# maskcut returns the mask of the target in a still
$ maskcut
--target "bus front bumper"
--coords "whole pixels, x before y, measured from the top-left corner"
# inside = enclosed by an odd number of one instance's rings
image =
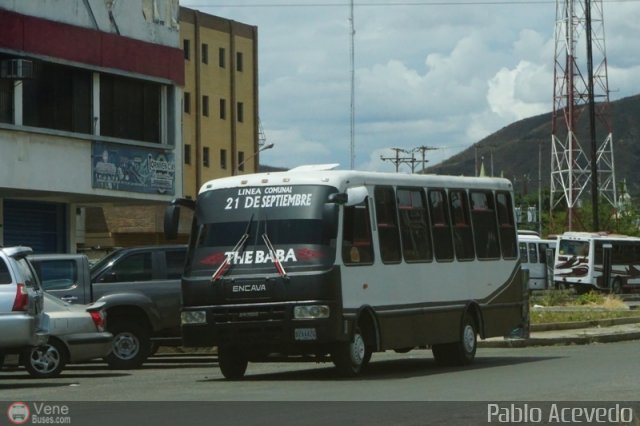
[[[341,316],[337,310],[336,304],[323,302],[307,302],[303,304],[295,303],[238,305],[185,308],[181,314],[183,346],[206,347],[228,345],[258,348],[263,351],[269,351],[285,353],[305,353],[322,351],[332,343],[347,338],[343,334],[340,320]]]

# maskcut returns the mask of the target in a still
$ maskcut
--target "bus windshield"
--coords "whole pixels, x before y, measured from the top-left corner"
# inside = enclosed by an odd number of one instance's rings
[[[589,252],[589,242],[585,241],[567,240],[562,239],[559,241],[558,254],[564,256],[577,256],[584,257],[588,256]]]
[[[192,241],[185,275],[212,275],[224,261],[230,265],[226,275],[275,272],[274,264],[279,263],[288,271],[300,271],[331,267],[335,259],[335,231],[331,231],[324,223],[324,207],[330,193],[337,192],[335,188],[315,185],[277,186],[231,188],[208,191],[199,196],[196,209],[196,232]]]

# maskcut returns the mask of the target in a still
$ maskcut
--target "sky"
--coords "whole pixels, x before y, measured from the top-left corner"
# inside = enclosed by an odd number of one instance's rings
[[[380,159],[395,156],[393,148],[409,150],[423,146],[434,148],[426,152],[427,166],[432,166],[471,146],[492,133],[518,120],[552,111],[555,60],[556,0],[461,0],[354,0],[353,68],[351,62],[350,0],[180,0],[181,5],[207,13],[258,27],[259,115],[266,142],[275,146],[261,153],[261,164],[290,168],[305,164],[339,163],[341,169],[355,168],[360,170],[395,171],[392,161]],[[592,16],[603,18],[604,50],[606,54],[610,100],[614,100],[640,93],[640,0],[602,0],[602,14],[593,9]],[[584,60],[587,50],[579,45],[583,35],[578,36],[577,55]],[[351,127],[351,87],[354,91],[354,123]],[[601,58],[594,49],[594,62],[601,63]],[[410,172],[409,165],[401,165],[400,172]],[[355,150],[351,150],[352,127]],[[573,4],[584,4],[586,0],[575,0]]]

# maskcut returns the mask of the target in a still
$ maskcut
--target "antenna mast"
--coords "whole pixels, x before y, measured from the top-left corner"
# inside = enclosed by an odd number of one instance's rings
[[[355,90],[355,46],[354,42],[355,34],[354,9],[354,0],[350,0],[350,5],[350,82],[350,168],[355,169]]]
[[[590,181],[594,215],[593,230],[597,231],[599,226],[597,218],[598,198],[602,197],[615,207],[616,201],[615,175],[611,123],[609,108],[609,97],[602,0],[556,0],[555,56],[554,83],[554,104],[552,116],[552,148],[550,190],[552,212],[564,201],[567,208],[568,231],[574,228],[581,197],[588,189]],[[579,61],[576,50],[577,44],[586,47],[586,57],[584,62]],[[582,138],[589,139],[589,158],[579,142]],[[598,147],[597,137],[604,138]]]

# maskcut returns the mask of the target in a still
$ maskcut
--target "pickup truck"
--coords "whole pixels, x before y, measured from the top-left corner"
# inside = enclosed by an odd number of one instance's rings
[[[159,344],[181,344],[180,324],[181,292],[180,282],[186,254],[186,245],[161,245],[124,248],[116,250],[90,267],[87,256],[80,254],[42,254],[28,256],[41,279],[43,289],[69,303],[87,304],[99,301],[105,302],[107,315],[107,330],[114,335],[113,350],[105,359],[112,369],[130,369],[139,367],[155,350]]]

